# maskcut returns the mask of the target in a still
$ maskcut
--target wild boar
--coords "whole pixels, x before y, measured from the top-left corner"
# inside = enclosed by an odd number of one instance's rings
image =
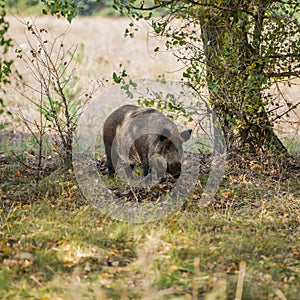
[[[192,130],[187,130],[179,133],[177,126],[168,118],[162,113],[152,108],[143,108],[133,105],[124,105],[111,113],[107,118],[103,126],[103,136],[109,176],[113,176],[115,172],[115,167],[118,161],[121,160],[126,163],[126,173],[129,177],[135,165],[141,164],[144,176],[156,172],[157,177],[162,177],[166,171],[175,178],[179,178],[181,171],[181,162],[183,154],[182,144],[190,138]]]

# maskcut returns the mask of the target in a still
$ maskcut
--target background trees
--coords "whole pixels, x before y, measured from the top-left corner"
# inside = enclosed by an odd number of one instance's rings
[[[168,38],[166,44],[168,49],[176,49],[180,60],[185,61],[186,67],[183,76],[194,89],[200,93],[206,85],[209,91],[209,101],[221,120],[230,148],[241,149],[253,152],[259,150],[277,150],[285,153],[285,148],[274,132],[273,128],[275,122],[297,106],[299,102],[293,105],[283,97],[277,98],[268,92],[270,87],[282,80],[289,80],[299,76],[300,65],[299,61],[300,45],[299,40],[300,30],[299,23],[300,7],[298,1],[267,1],[263,0],[247,1],[242,0],[196,1],[155,1],[154,5],[139,4],[139,1],[114,1],[116,7],[123,13],[131,15],[135,19],[151,19],[152,26],[156,34],[163,35]],[[151,12],[157,9],[164,9],[163,17],[159,18],[152,18]],[[278,117],[277,110],[279,106],[284,106],[285,110]]]
[[[274,124],[282,119],[286,115],[300,105],[300,101],[293,103],[289,102],[279,90],[276,96],[269,91],[271,87],[280,88],[279,82],[284,81],[292,84],[294,78],[298,78],[300,67],[299,61],[300,45],[300,8],[298,1],[290,0],[257,0],[253,1],[239,0],[220,0],[150,1],[123,0],[105,1],[55,1],[43,0],[44,7],[43,12],[66,17],[70,22],[84,7],[88,3],[110,4],[122,14],[127,14],[137,20],[143,18],[150,22],[155,33],[167,37],[166,46],[168,50],[176,50],[177,58],[184,62],[186,66],[182,76],[197,92],[202,93],[204,88],[208,88],[210,102],[220,119],[230,148],[254,152],[258,150],[275,150],[286,152],[285,148],[274,132]],[[4,84],[7,79],[6,75],[10,72],[10,61],[1,65],[1,79]],[[153,11],[158,11],[161,18],[153,17]],[[3,49],[9,45],[9,40],[7,40]],[[3,22],[4,26],[2,37],[7,24]]]

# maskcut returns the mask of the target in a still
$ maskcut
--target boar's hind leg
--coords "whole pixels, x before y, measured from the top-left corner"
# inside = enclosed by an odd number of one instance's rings
[[[128,178],[132,178],[133,176],[133,170],[135,166],[134,164],[127,164],[125,167],[125,171],[127,179]]]

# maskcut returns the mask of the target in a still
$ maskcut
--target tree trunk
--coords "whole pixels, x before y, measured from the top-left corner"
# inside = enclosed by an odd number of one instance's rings
[[[219,11],[215,11],[209,8],[201,17],[200,24],[201,22],[202,39],[206,61],[207,84],[209,91],[211,104],[219,118],[221,123],[230,149],[250,151],[255,153],[259,150],[269,150],[282,152],[286,152],[286,149],[274,132],[272,123],[269,118],[262,94],[264,83],[266,79],[263,73],[263,66],[259,64],[259,52],[260,42],[259,38],[262,30],[262,20],[263,11],[259,11],[256,20],[252,43],[248,42],[249,36],[246,27],[247,19],[245,19],[245,25],[241,24],[241,10],[234,8],[232,1],[228,1],[230,9]]]

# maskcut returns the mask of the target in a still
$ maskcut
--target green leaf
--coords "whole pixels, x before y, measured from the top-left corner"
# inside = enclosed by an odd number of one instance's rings
[[[121,81],[121,77],[119,77],[116,73],[115,71],[113,74],[113,79],[115,83],[119,84]]]

